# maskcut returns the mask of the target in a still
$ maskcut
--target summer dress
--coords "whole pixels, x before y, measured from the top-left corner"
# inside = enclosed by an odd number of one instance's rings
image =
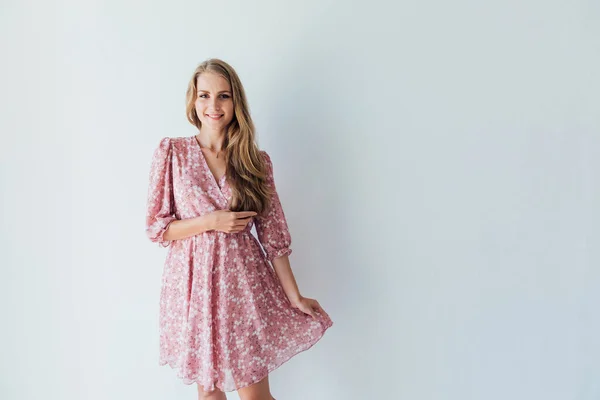
[[[334,323],[327,315],[318,314],[316,319],[291,306],[277,275],[268,262],[277,257],[291,254],[291,238],[285,216],[277,193],[272,197],[272,205],[264,218],[254,217],[244,230],[236,233],[209,231],[183,239],[166,241],[163,236],[169,223],[175,220],[196,217],[221,209],[228,209],[231,193],[225,175],[217,181],[210,170],[195,136],[189,137],[162,138],[153,154],[149,182],[146,222],[146,232],[149,239],[168,249],[162,276],[159,306],[159,365],[170,365],[185,384],[199,383],[205,392],[217,388],[223,391],[233,391],[260,381],[269,373],[297,354],[312,347]],[[274,187],[273,165],[268,153],[260,151],[268,166],[268,183]],[[258,240],[250,231],[254,223]]]

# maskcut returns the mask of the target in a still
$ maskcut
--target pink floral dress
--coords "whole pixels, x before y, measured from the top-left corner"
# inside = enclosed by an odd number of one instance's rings
[[[258,382],[293,356],[313,346],[333,323],[329,317],[319,314],[317,320],[299,310],[292,307],[275,272],[268,262],[277,257],[291,254],[291,239],[284,213],[278,196],[275,192],[269,212],[262,218],[254,217],[243,231],[235,233],[210,231],[179,240],[166,241],[163,235],[169,223],[175,220],[200,216],[216,210],[227,209],[231,198],[231,190],[224,175],[218,183],[210,170],[196,139],[192,137],[163,138],[154,152],[150,170],[146,222],[146,232],[149,239],[168,249],[163,271],[159,304],[159,365],[170,365],[185,384],[198,383],[206,392],[217,388],[223,391],[233,391]],[[268,183],[274,186],[273,166],[268,153],[261,151],[268,165]],[[254,222],[258,239],[249,232]]]

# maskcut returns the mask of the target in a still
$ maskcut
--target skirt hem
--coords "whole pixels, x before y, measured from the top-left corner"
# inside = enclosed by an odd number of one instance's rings
[[[202,385],[202,389],[205,391],[211,391],[215,389],[225,392],[232,392],[252,385],[259,382],[272,372],[277,369],[293,357],[313,347],[324,335],[327,330],[333,325],[332,320],[324,325],[322,330],[319,335],[312,337],[310,341],[304,343],[301,347],[276,363],[267,368],[267,372],[248,383],[247,382],[238,386],[225,388],[217,382],[214,383],[212,388],[207,388],[200,383],[201,379],[199,375],[190,378],[182,376],[181,367],[179,367],[171,360],[167,360],[161,359],[159,362],[159,366],[169,365],[172,369],[176,371],[178,377],[182,380],[185,385],[191,385],[195,383]]]

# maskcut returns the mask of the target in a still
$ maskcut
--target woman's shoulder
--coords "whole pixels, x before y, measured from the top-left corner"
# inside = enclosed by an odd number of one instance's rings
[[[159,148],[168,149],[175,150],[173,151],[181,150],[183,145],[186,145],[189,141],[189,137],[182,136],[176,137],[171,137],[165,136],[160,139],[158,146]]]
[[[185,136],[171,137],[167,136],[160,139],[161,142],[167,142],[173,144],[178,144],[190,140],[190,137]]]
[[[188,145],[190,142],[190,137],[180,136],[176,137],[170,137],[168,138],[170,142],[173,149],[175,150],[179,150],[183,148],[183,146]]]
[[[270,156],[266,150],[259,150],[259,152],[265,161],[269,163],[271,162],[271,160]]]

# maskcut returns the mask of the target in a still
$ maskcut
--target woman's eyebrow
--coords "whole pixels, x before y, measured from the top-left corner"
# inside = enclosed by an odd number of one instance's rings
[[[210,93],[210,91],[200,89],[197,91],[202,92]],[[230,91],[228,90],[223,90],[217,93],[222,93],[226,92],[230,93]]]

